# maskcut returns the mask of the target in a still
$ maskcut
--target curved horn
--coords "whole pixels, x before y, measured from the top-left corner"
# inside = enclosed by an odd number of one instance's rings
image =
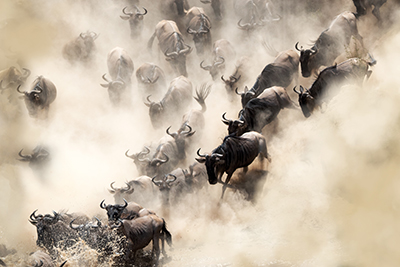
[[[129,155],[128,154],[129,149],[125,152],[125,156],[127,157],[135,160],[136,159],[136,155],[135,154]]]
[[[34,267],[42,267],[44,263],[43,262],[40,258],[39,264],[37,263],[36,262]]]
[[[74,230],[79,230],[79,227],[75,227],[75,229],[73,225],[72,226],[73,222],[77,219],[76,218],[72,220],[69,224],[70,228]]]
[[[235,76],[231,76],[230,78],[231,78],[233,83],[236,83],[241,77],[241,75],[238,75],[240,76],[236,78]]]
[[[25,94],[25,92],[22,92],[18,89],[22,86],[20,84],[17,88],[17,91],[22,94]]]
[[[111,191],[109,188],[109,192],[111,193],[115,193],[117,189],[113,187],[113,185],[115,182],[114,180],[110,185]]]
[[[223,76],[222,74],[221,79],[224,83],[228,83],[230,81],[225,80]]]
[[[97,221],[97,226],[100,227],[101,227],[101,222],[96,216],[95,218]]]
[[[221,61],[217,61],[213,64],[216,66],[223,64],[225,61],[225,59],[221,56],[218,57],[223,60]]]
[[[169,130],[171,127],[170,125],[166,130],[166,133],[172,137],[175,138],[177,134],[175,133],[170,133]]]
[[[108,80],[105,76],[106,76],[106,72],[102,77],[103,79],[109,83],[112,81]]]
[[[23,149],[21,149],[18,154],[19,156],[25,160],[31,160],[32,158],[32,156],[30,155],[25,155],[27,156],[23,155],[22,154]]]
[[[152,182],[157,186],[159,186],[163,183],[161,181],[157,181],[155,180],[157,177],[157,175],[152,178]]]
[[[100,203],[100,207],[103,209],[106,209],[106,206],[104,202],[106,201],[104,200]]]
[[[24,72],[23,77],[26,78],[31,74],[31,71],[30,70],[26,68],[23,68],[21,69],[25,71]]]
[[[190,129],[187,131],[182,132],[182,134],[187,135],[188,135],[193,132],[191,131],[193,130],[191,126],[186,123],[184,125]]]
[[[204,60],[200,63],[200,67],[205,70],[209,71],[210,70],[212,66],[211,65],[203,66],[203,64]]]
[[[190,34],[194,34],[198,33],[194,30],[188,27],[187,29],[187,33]]]
[[[124,7],[122,11],[125,15],[131,16],[135,13],[132,12],[128,12],[128,14],[126,11],[127,7],[128,6]]]
[[[67,262],[67,260],[63,262],[60,266],[61,267],[63,267]]]
[[[154,102],[153,103],[150,99],[151,95],[148,95],[146,99],[147,99],[148,102],[146,103],[145,101],[144,104],[148,107],[150,107]]]
[[[208,155],[204,154],[203,155],[201,154],[200,153],[201,148],[200,147],[197,151],[197,155],[201,157],[205,157]]]
[[[299,42],[298,41],[295,45],[295,49],[299,51],[299,52],[303,51],[303,47],[302,46],[299,50],[298,46]]]
[[[175,57],[178,56],[179,53],[175,51],[173,52],[169,52],[168,54],[169,49],[167,49],[164,54],[167,58]]]
[[[132,194],[134,192],[134,188],[128,183],[124,183],[127,185],[127,188],[125,188],[121,189],[121,192],[128,194]]]
[[[37,221],[40,216],[36,216],[35,213],[38,209],[37,209],[33,211],[29,218],[33,221]]]
[[[178,53],[179,54],[188,54],[192,51],[192,47],[187,44],[184,43],[184,45],[188,48],[180,50]]]
[[[296,86],[294,86],[293,91],[298,94],[301,95],[302,93],[296,90]]]
[[[128,204],[126,200],[124,199],[123,199],[125,204],[124,204],[123,208],[126,208]]]
[[[238,88],[236,88],[235,91],[236,94],[241,96],[242,95],[245,93],[240,93],[238,92]]]
[[[143,7],[142,7],[144,11],[144,13],[139,13],[139,12],[135,14],[139,15],[142,15],[143,16],[147,14],[147,9]],[[138,7],[137,10],[139,11]]]
[[[167,178],[166,182],[169,183],[175,182],[174,181],[178,178],[176,176],[172,174],[168,174],[167,177],[171,177],[170,176],[174,178],[170,180]]]
[[[229,125],[232,120],[230,120],[226,119],[225,114],[226,116],[226,112],[225,111],[222,115],[222,120],[224,124]]]
[[[240,19],[237,24],[239,28],[243,30],[247,30],[251,25],[252,24],[248,23],[242,25],[241,23],[242,19]]]

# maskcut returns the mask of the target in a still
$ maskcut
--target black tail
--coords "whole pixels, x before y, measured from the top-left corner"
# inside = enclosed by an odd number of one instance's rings
[[[199,103],[202,108],[201,112],[204,113],[207,109],[206,105],[205,104],[205,100],[209,94],[211,89],[211,85],[207,85],[207,83],[203,83],[198,91],[196,88],[196,97],[194,97],[197,102]]]
[[[163,218],[162,234],[164,234],[164,236],[169,246],[172,246],[172,237],[171,233],[167,230],[166,225],[166,223],[164,219]]]

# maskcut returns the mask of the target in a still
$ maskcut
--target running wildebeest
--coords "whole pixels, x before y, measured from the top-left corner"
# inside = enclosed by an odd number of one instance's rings
[[[300,91],[294,90],[299,96],[298,100],[303,113],[306,118],[309,117],[315,108],[325,102],[328,94],[330,88],[335,86],[338,87],[344,83],[349,83],[353,82],[357,83],[361,83],[365,77],[369,77],[373,71],[369,71],[369,66],[375,65],[376,61],[372,59],[368,62],[362,59],[356,58],[351,58],[339,64],[327,68],[322,71],[309,89],[305,89],[300,85]]]
[[[211,29],[211,24],[210,20],[202,8],[197,7],[193,7],[187,12],[186,16],[188,21],[187,26],[187,32],[193,36],[193,40],[195,44],[197,55],[202,55],[211,48],[212,44],[210,29]]]
[[[66,44],[63,48],[62,53],[63,57],[71,63],[80,62],[86,63],[92,60],[95,52],[96,52],[96,46],[94,42],[98,37],[98,34],[88,31],[86,33],[82,33],[74,40]]]
[[[147,9],[143,8],[144,12],[140,12],[139,8],[135,5],[133,6],[135,10],[136,11],[132,11],[128,12],[127,9],[129,7],[124,7],[122,11],[124,15],[120,15],[121,19],[130,21],[129,22],[130,30],[130,38],[135,39],[141,35],[143,27],[143,21],[144,15],[148,14],[147,13]]]
[[[261,161],[264,157],[270,161],[270,157],[267,151],[266,141],[264,137],[259,133],[253,131],[251,132],[247,132],[240,136],[231,136],[229,135],[224,138],[223,143],[212,151],[211,155],[205,154],[204,155],[200,154],[200,148],[197,152],[198,158],[195,159],[201,163],[205,163],[208,176],[208,180],[210,184],[215,184],[219,181],[222,181],[222,177],[224,173],[228,173],[222,189],[221,199],[222,199],[228,184],[234,172],[239,168],[244,168],[245,173],[248,167],[258,155]]]

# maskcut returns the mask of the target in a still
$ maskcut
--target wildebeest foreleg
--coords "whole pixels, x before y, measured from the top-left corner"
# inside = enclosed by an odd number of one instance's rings
[[[232,176],[233,175],[233,171],[232,173],[228,173],[228,175],[223,186],[222,191],[221,200],[223,199],[224,193]]]
[[[268,152],[267,149],[266,143],[264,139],[259,141],[259,153],[270,162],[271,162],[271,157]],[[261,160],[264,158],[260,157]]]

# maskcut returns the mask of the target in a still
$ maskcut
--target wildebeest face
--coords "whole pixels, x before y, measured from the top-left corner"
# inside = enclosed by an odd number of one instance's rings
[[[202,158],[196,158],[197,161],[201,163],[205,163],[208,176],[208,180],[210,184],[216,184],[218,181],[217,176],[221,174],[223,171],[223,165],[225,161],[222,154],[214,153],[210,155],[200,155],[199,152],[200,148],[197,152],[197,154]]]
[[[126,207],[127,207],[128,203],[124,199],[125,204],[123,205],[117,205],[119,204],[113,205],[105,205],[103,200],[100,204],[100,206],[101,208],[106,210],[107,212],[107,216],[109,221],[115,221],[119,219],[123,212]]]
[[[313,61],[313,56],[314,58],[315,53],[308,49],[309,50],[305,50],[301,51],[300,55],[300,59],[302,75],[305,77],[309,77],[311,74],[311,70],[313,69],[312,65]]]
[[[315,100],[311,95],[308,90],[305,90],[301,85],[300,88],[300,92],[298,92],[295,88],[293,89],[299,96],[299,100],[298,100],[301,107],[303,113],[306,118],[308,118],[311,114],[315,107]]]
[[[161,103],[157,103],[153,102],[150,105],[149,113],[151,120],[151,121],[154,127],[157,127],[162,124],[162,114],[164,109],[162,104]]]

